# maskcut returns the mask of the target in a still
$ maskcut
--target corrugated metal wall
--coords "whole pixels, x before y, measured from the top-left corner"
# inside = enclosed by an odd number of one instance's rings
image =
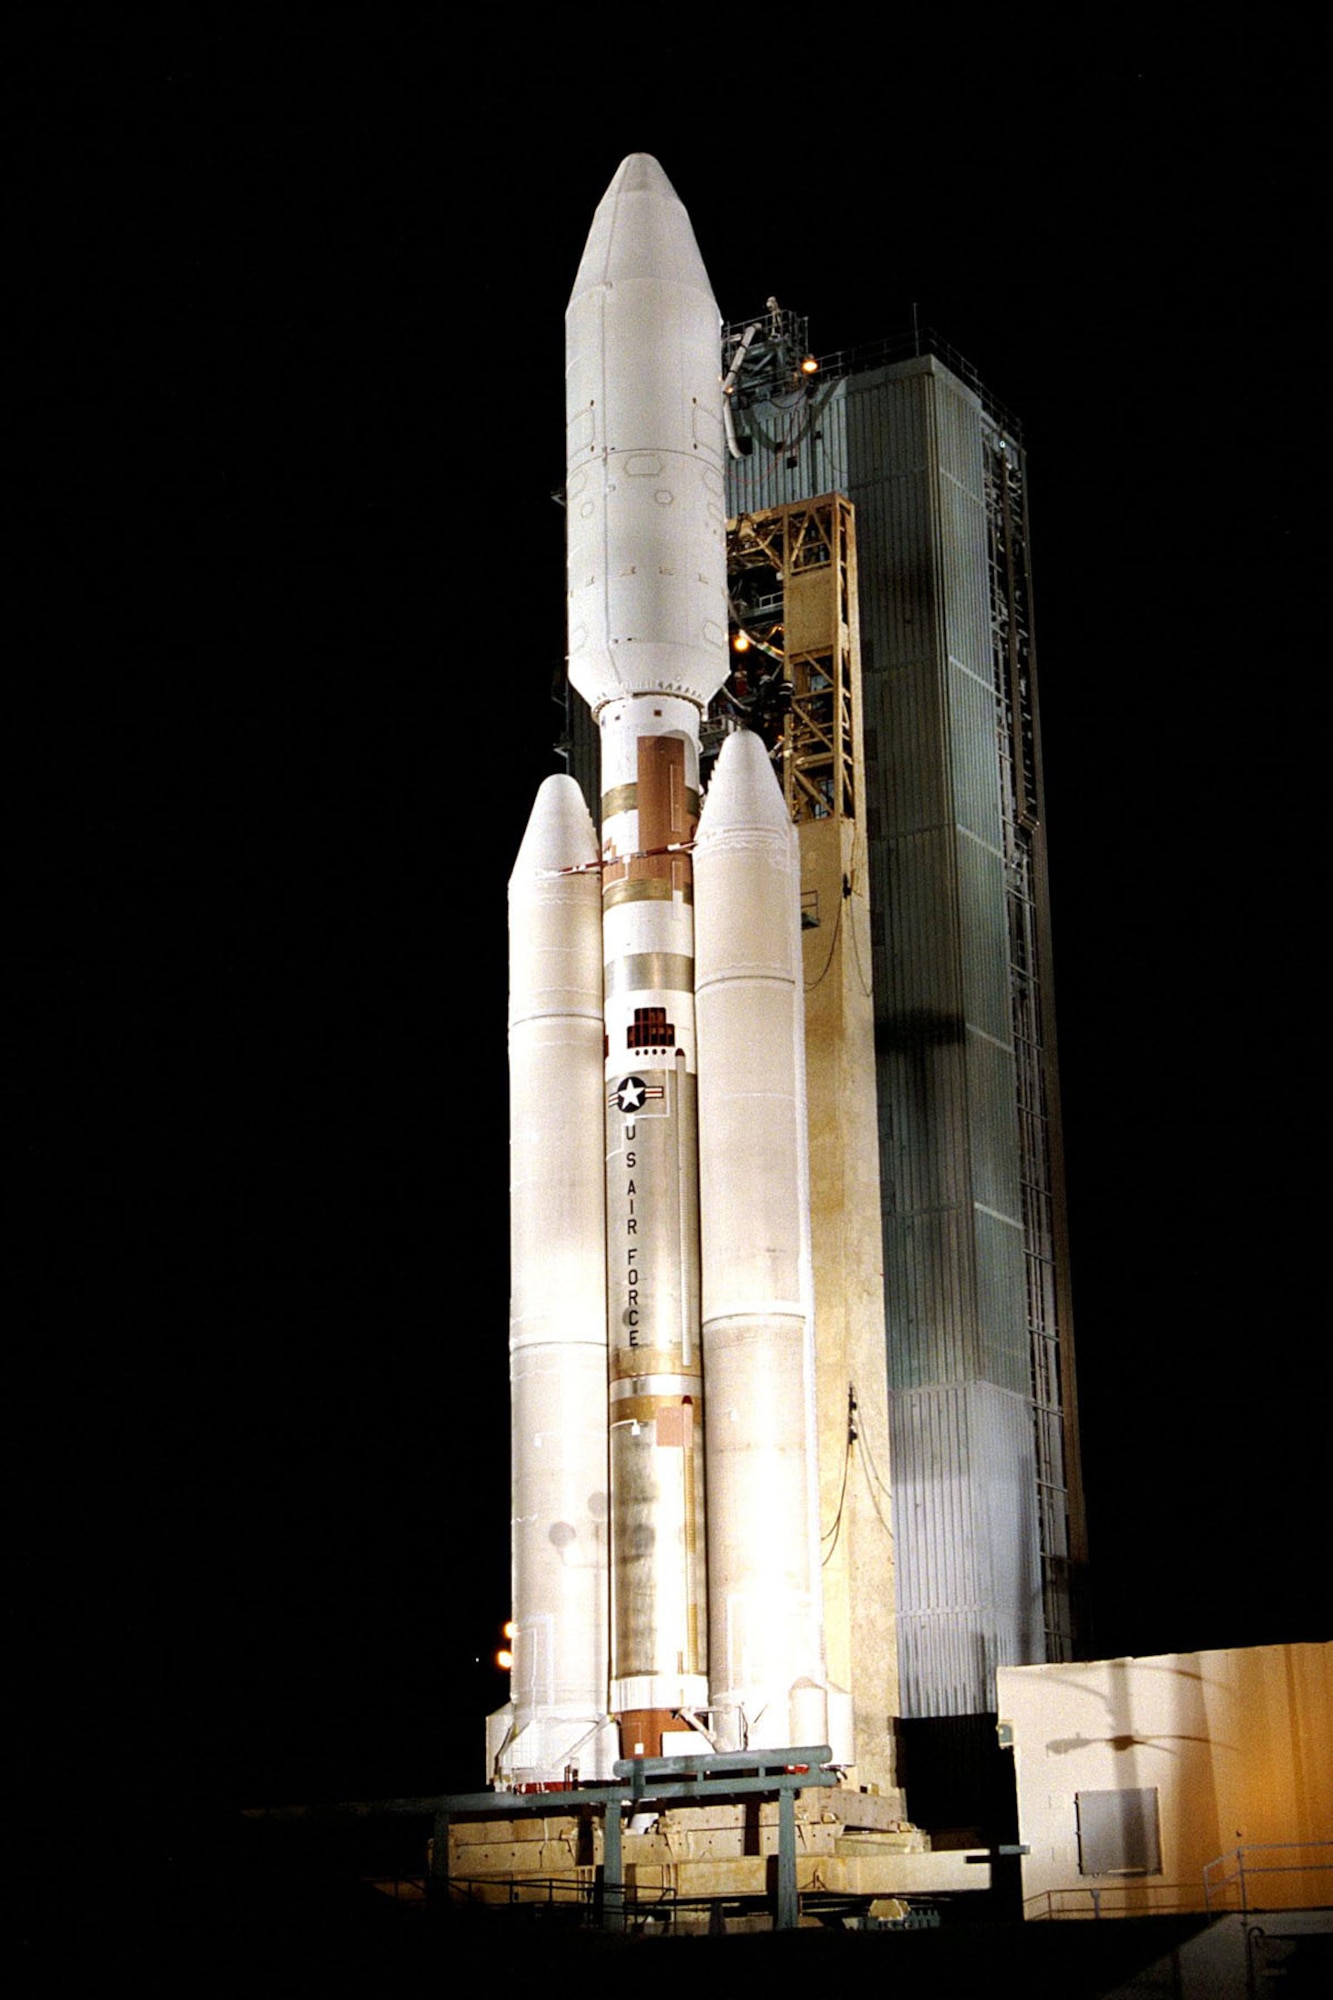
[[[733,466],[729,510],[738,513],[838,489],[856,504],[876,998],[876,1029],[903,1714],[916,1717],[993,1710],[995,1666],[1044,1658],[1029,1348],[983,456],[984,415],[977,397],[931,355],[834,383],[809,421],[765,407],[753,456]]]
[[[969,1714],[994,1709],[996,1666],[1039,1659],[1042,1645],[1042,1607],[1036,1547],[1036,1487],[1031,1410],[1026,1397],[1003,1392],[981,1381],[894,1393],[892,1419],[900,1663],[904,1714]]]

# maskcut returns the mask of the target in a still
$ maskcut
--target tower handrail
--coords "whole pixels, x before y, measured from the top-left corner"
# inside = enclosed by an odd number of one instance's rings
[[[1322,1903],[1333,1901],[1333,1840],[1243,1843],[1223,1852],[1204,1866],[1203,1877],[1206,1907],[1211,1911],[1214,1907],[1214,1894],[1220,1895],[1238,1885],[1240,1892],[1240,1914],[1246,1916],[1251,1908],[1264,1908],[1270,1905],[1251,1901],[1250,1884],[1256,1876],[1328,1874],[1330,1878],[1328,1892],[1318,1900]],[[1250,1858],[1257,1855],[1291,1853],[1296,1851],[1322,1853],[1326,1859],[1300,1862],[1258,1862]]]

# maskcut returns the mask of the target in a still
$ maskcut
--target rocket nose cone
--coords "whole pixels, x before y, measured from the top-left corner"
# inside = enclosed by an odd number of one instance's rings
[[[656,159],[646,154],[631,154],[622,163],[597,208],[571,294],[571,305],[590,289],[644,280],[673,283],[705,294],[715,314],[711,289],[685,208]]]
[[[631,193],[649,193],[678,199],[672,186],[657,160],[646,153],[633,153],[623,160],[608,189],[608,194]]]
[[[783,794],[762,739],[755,732],[740,730],[727,736],[717,758],[700,819],[697,841],[743,827],[791,831],[791,824]]]
[[[549,776],[539,787],[519,851],[511,881],[540,872],[588,867],[597,863],[599,849],[592,821],[578,783],[566,774]]]

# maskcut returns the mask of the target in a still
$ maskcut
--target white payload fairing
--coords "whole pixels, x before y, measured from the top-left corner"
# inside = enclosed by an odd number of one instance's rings
[[[660,1754],[664,1737],[695,1731],[720,1750],[828,1741],[820,1592],[797,837],[762,743],[744,732],[725,740],[700,817],[699,723],[728,673],[720,319],[686,212],[654,159],[636,154],[623,163],[595,215],[567,313],[569,675],[601,729],[600,844],[577,784],[560,775],[541,786],[511,881],[513,1659],[511,1704],[494,1721],[489,1751],[497,1783],[536,1786],[607,1777],[617,1755]]]

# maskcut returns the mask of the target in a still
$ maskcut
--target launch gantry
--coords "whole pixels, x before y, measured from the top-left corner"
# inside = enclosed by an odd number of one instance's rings
[[[857,601],[853,510],[844,496],[833,494],[741,517],[728,526],[729,595],[736,621],[735,660],[728,698],[760,710],[748,722],[768,739],[791,816],[796,825],[815,819],[856,817],[853,713],[856,606]],[[752,677],[741,662],[753,648],[767,664]]]

